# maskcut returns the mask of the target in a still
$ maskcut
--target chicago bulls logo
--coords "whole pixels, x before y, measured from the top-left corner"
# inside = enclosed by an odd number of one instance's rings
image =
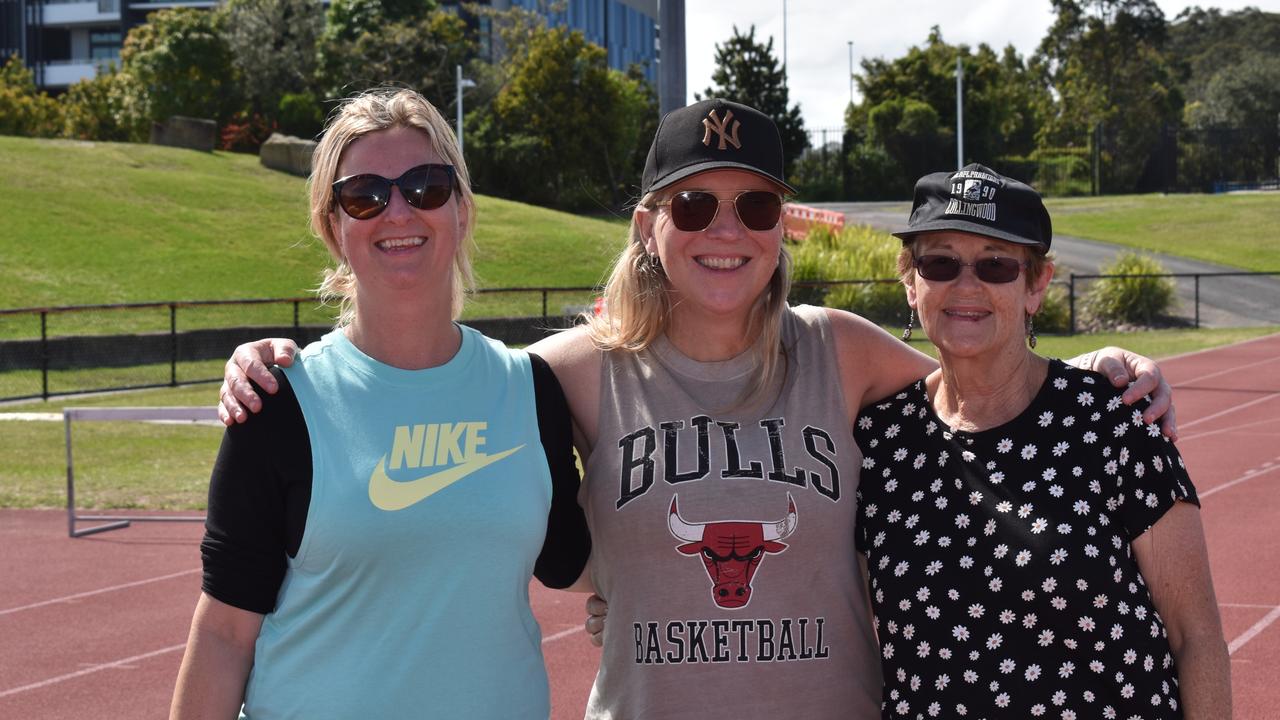
[[[702,123],[705,129],[702,143],[706,146],[710,146],[713,132],[719,136],[718,150],[727,150],[727,143],[732,144],[735,149],[741,149],[738,133],[741,123],[733,118],[732,110],[726,111],[723,120],[717,117],[715,109],[712,109]]]
[[[670,533],[683,543],[676,548],[678,552],[687,555],[700,555],[713,586],[713,600],[722,608],[735,609],[745,607],[751,598],[751,581],[766,553],[775,554],[783,552],[789,546],[781,542],[796,530],[798,514],[793,499],[788,492],[788,511],[783,519],[775,522],[743,521],[722,521],[693,524],[680,517],[677,504],[678,496],[673,496],[668,518]]]

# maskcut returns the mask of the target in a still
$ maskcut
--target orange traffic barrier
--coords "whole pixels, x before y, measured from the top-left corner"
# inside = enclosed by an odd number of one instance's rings
[[[802,240],[814,225],[827,225],[837,232],[843,229],[845,221],[843,213],[815,208],[793,203],[784,204],[783,222],[785,238],[792,240]]]

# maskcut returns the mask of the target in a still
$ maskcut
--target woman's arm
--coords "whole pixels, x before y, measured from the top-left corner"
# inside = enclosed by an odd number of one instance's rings
[[[254,649],[264,616],[228,605],[202,593],[196,608],[186,649],[180,668],[170,712],[170,720],[219,720],[237,718],[242,705],[246,682],[253,663]]]
[[[1231,715],[1230,662],[1211,579],[1206,547],[1198,507],[1188,502],[1176,502],[1151,528],[1132,542],[1132,549],[1155,606],[1164,622],[1177,668],[1182,706],[1186,720],[1230,719]]]
[[[859,410],[933,371],[938,367],[937,361],[896,338],[877,325],[847,311],[827,309],[836,345],[842,384],[851,420],[855,419]],[[1176,441],[1176,425],[1171,389],[1154,360],[1118,347],[1108,346],[1066,361],[1076,367],[1095,371],[1107,377],[1116,388],[1127,387],[1122,400],[1130,405],[1150,394],[1151,401],[1143,416],[1149,423],[1159,419],[1163,435]]]

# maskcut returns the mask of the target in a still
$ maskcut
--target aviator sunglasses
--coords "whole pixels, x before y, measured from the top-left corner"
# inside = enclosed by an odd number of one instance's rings
[[[721,204],[727,202],[732,203],[738,218],[747,229],[754,231],[767,231],[776,227],[781,216],[782,197],[770,191],[745,191],[738,194],[731,200],[721,200],[710,192],[693,190],[679,192],[668,201],[658,202],[658,206],[669,206],[672,219],[677,229],[688,232],[705,230],[714,222]]]
[[[439,208],[449,201],[456,184],[456,171],[452,165],[432,164],[420,165],[409,169],[397,178],[391,179],[375,174],[361,174],[349,176],[335,181],[332,186],[336,203],[352,218],[362,220],[378,216],[389,204],[393,185],[398,188],[407,203],[413,207],[424,210]]]
[[[959,275],[963,267],[972,267],[978,279],[985,283],[994,284],[1005,284],[1015,280],[1027,263],[1006,257],[993,256],[979,259],[971,263],[965,263],[953,256],[941,254],[931,254],[914,257],[914,266],[919,276],[929,281],[944,282],[955,280]]]

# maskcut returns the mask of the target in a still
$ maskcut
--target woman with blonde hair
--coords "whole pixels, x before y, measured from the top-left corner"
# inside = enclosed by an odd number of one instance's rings
[[[310,191],[312,229],[324,241],[337,267],[326,272],[320,294],[339,300],[338,327],[302,351],[291,367],[267,375],[279,391],[268,398],[259,421],[228,428],[211,480],[202,587],[170,714],[174,717],[392,717],[545,718],[550,708],[538,626],[529,607],[527,588],[534,571],[547,584],[566,587],[581,573],[590,543],[573,495],[578,485],[565,400],[547,365],[456,323],[471,276],[469,250],[476,211],[466,168],[448,124],[424,98],[409,90],[372,91],[345,102],[333,116],[316,151]]]
[[[722,716],[830,718],[871,717],[879,712],[880,680],[869,609],[854,549],[856,492],[861,456],[852,438],[853,421],[862,407],[937,365],[872,324],[846,311],[787,305],[789,260],[782,242],[783,197],[793,191],[783,178],[782,146],[774,122],[752,107],[714,98],[675,111],[662,118],[648,156],[626,244],[604,289],[606,312],[587,325],[549,337],[529,348],[549,361],[566,392],[585,475],[579,497],[592,532],[591,581],[610,605],[603,657],[586,713],[589,718]],[[242,380],[265,372],[260,358],[287,358],[287,348],[264,342],[239,348],[229,365],[221,412],[228,423],[244,415],[239,402],[254,403]],[[1117,353],[1103,353],[1114,371]]]

